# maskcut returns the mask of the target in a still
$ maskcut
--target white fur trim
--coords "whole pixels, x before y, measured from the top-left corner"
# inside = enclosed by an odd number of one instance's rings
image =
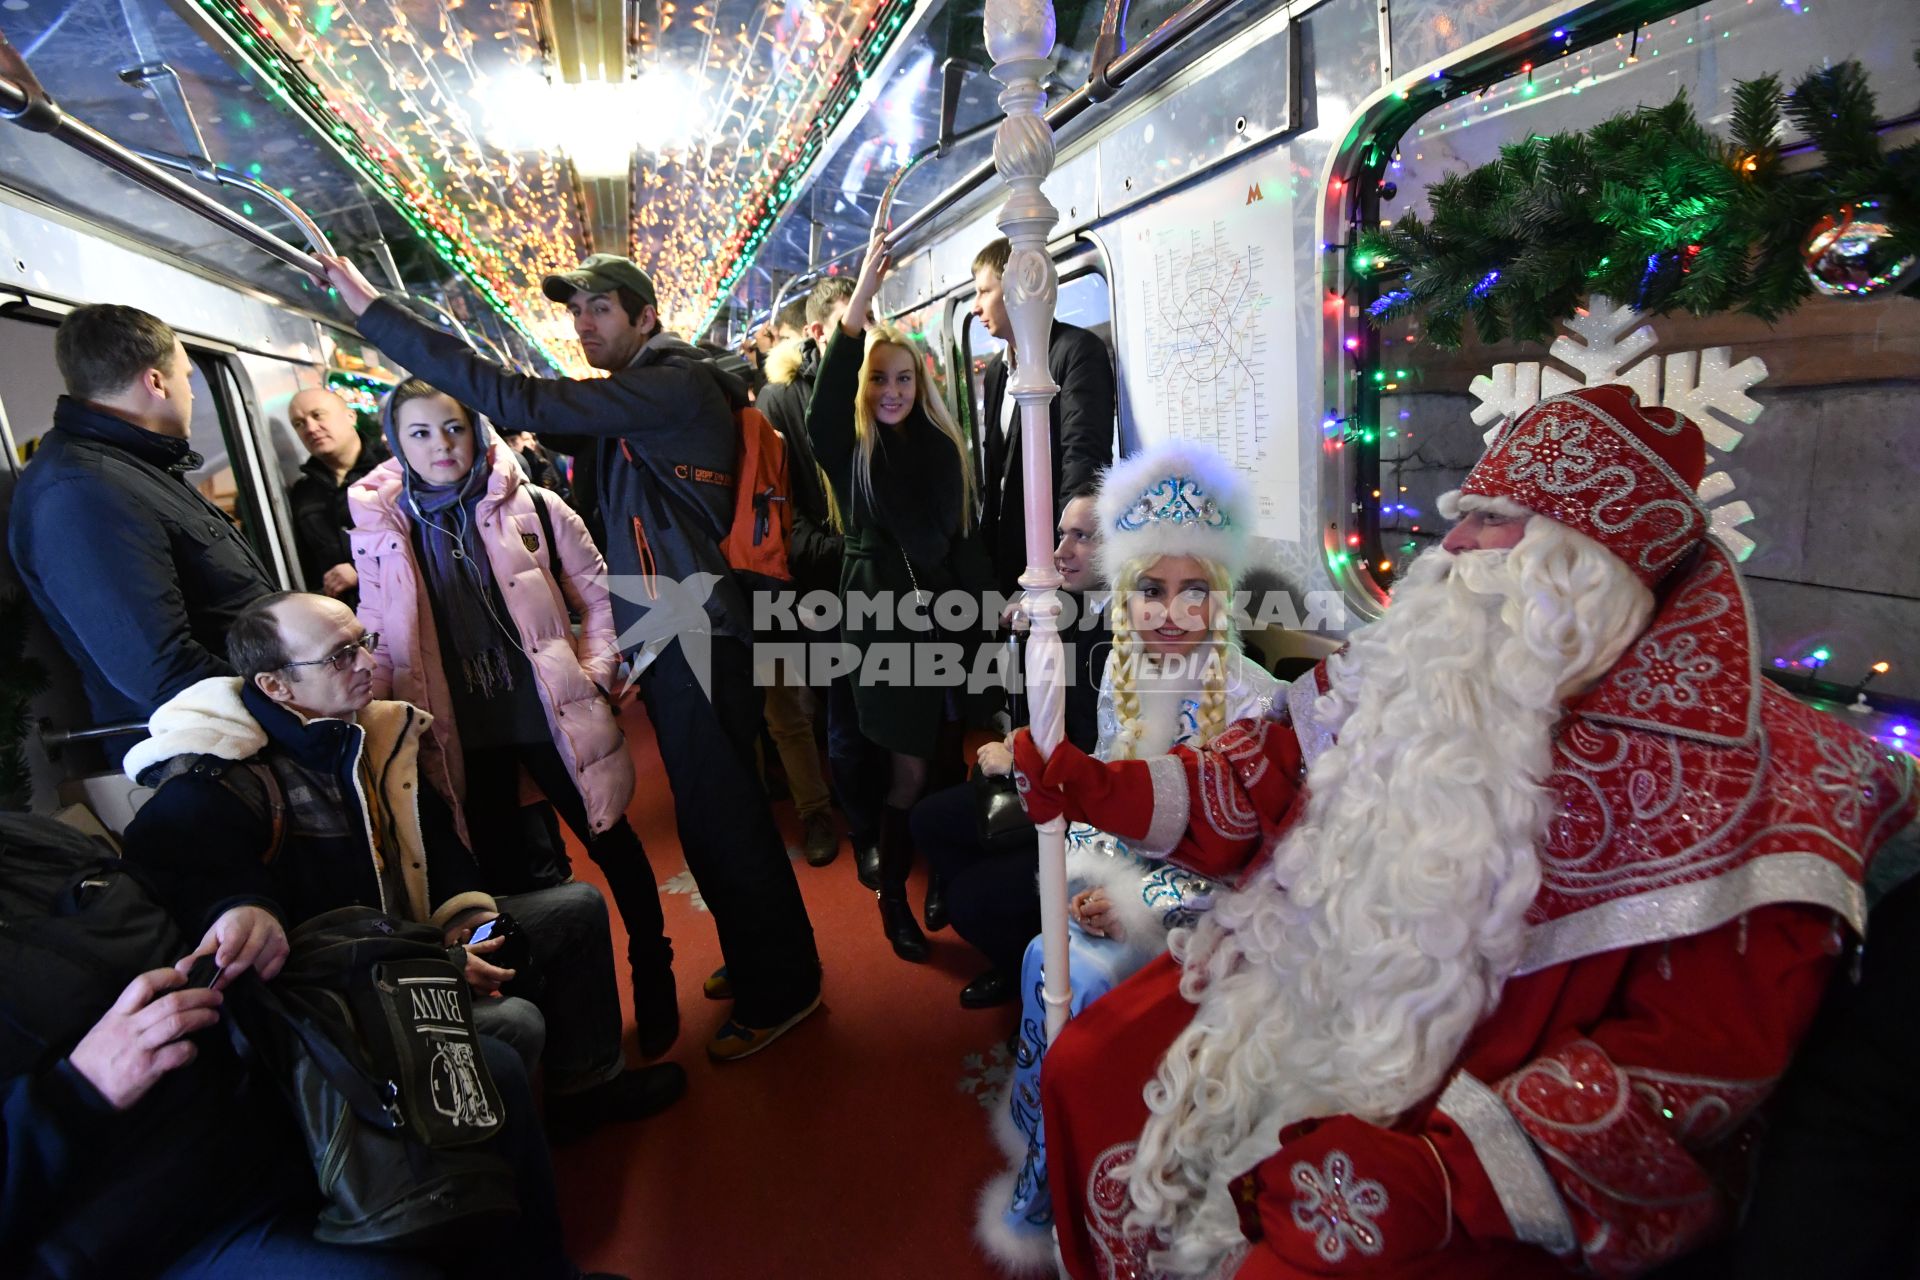
[[[1517,518],[1529,518],[1536,514],[1513,499],[1503,495],[1468,494],[1456,489],[1441,495],[1436,504],[1441,515],[1448,520],[1457,520],[1467,514],[1478,511],[1487,511],[1494,514]]]
[[[1005,1273],[1015,1276],[1045,1277],[1057,1275],[1052,1233],[1021,1232],[1009,1227],[1004,1218],[1005,1211],[1011,1203],[1018,1171],[1010,1168],[993,1177],[983,1186],[976,1203],[975,1239],[991,1260]]]
[[[767,353],[764,362],[764,368],[769,384],[782,385],[794,382],[798,377],[805,360],[805,339],[790,339],[778,344]]]
[[[1076,842],[1069,842],[1066,854],[1066,872],[1070,895],[1095,886],[1105,890],[1123,933],[1115,940],[1151,956],[1165,949],[1167,929],[1162,915],[1143,900],[1142,887],[1144,880],[1160,868],[1129,852],[1104,853]],[[1092,839],[1102,845],[1116,842],[1114,837],[1097,832]]]
[[[189,686],[157,709],[148,723],[150,737],[133,746],[122,763],[127,778],[134,781],[149,768],[182,755],[212,754],[222,759],[238,761],[250,758],[267,744],[267,736],[241,701],[240,677],[212,677]]]
[[[1139,451],[1115,463],[1103,476],[1096,505],[1101,537],[1097,558],[1101,579],[1118,592],[1129,586],[1117,580],[1121,568],[1136,558],[1183,554],[1211,561],[1226,568],[1229,579],[1236,583],[1248,568],[1254,511],[1244,480],[1226,461],[1204,447],[1177,443]],[[1119,521],[1142,497],[1167,478],[1177,476],[1190,480],[1228,519],[1224,528],[1193,523],[1155,522],[1142,529],[1119,529]]]
[[[996,1145],[1009,1161],[1017,1162],[1024,1161],[1028,1150],[1026,1137],[1013,1120],[1010,1104],[1010,1094],[1014,1085],[1010,1078],[1005,1089],[999,1092],[989,1108],[990,1130]]]

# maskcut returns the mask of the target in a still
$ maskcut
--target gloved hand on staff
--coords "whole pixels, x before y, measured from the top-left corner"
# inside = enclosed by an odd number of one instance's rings
[[[1015,783],[1029,815],[1037,825],[1056,817],[1089,823],[1124,839],[1144,838],[1152,819],[1152,784],[1147,760],[1100,762],[1064,739],[1054,749],[1050,758],[1043,758],[1030,730],[1022,727],[1009,740],[1013,752]]]

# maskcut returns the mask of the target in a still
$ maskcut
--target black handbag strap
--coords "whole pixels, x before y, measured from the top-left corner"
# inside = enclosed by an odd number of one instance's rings
[[[554,528],[551,514],[545,501],[543,489],[536,485],[530,485],[530,495],[538,517],[546,547],[549,571],[557,585],[561,579],[561,572],[554,537]]]
[[[396,1132],[406,1124],[398,1103],[396,1086],[390,1081],[380,1081],[349,1059],[330,1035],[308,1017],[287,1004],[268,984],[254,980],[248,982],[248,992],[261,1008],[285,1025],[296,1037],[329,1082],[338,1090],[358,1118],[364,1123],[382,1131]]]

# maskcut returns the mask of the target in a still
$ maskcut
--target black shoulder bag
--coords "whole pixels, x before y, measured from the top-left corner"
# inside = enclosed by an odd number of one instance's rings
[[[457,1223],[470,1234],[470,1218],[518,1211],[513,1174],[501,1157],[475,1146],[500,1133],[505,1109],[479,1050],[466,983],[433,928],[394,919],[370,908],[350,906],[315,917],[290,932],[290,958],[274,983],[243,982],[242,1028],[274,1070],[292,1102],[326,1203],[313,1234],[326,1243],[412,1247],[433,1243]]]

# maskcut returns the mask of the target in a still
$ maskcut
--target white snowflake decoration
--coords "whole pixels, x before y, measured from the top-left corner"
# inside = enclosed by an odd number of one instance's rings
[[[984,1109],[993,1109],[1004,1101],[1007,1087],[1013,1072],[1012,1056],[1005,1042],[997,1042],[986,1053],[969,1053],[962,1060],[963,1072],[956,1085],[958,1091],[969,1095]]]
[[[1577,371],[1578,377],[1539,362],[1502,363],[1472,381],[1469,390],[1481,403],[1470,413],[1476,424],[1488,427],[1484,439],[1490,444],[1505,420],[1552,396],[1580,388],[1613,383],[1627,385],[1646,404],[1659,404],[1684,414],[1699,425],[1710,449],[1725,453],[1737,447],[1745,435],[1732,424],[1752,425],[1764,408],[1746,393],[1768,376],[1765,363],[1757,356],[1732,364],[1730,348],[1718,347],[1639,359],[1656,341],[1652,327],[1641,323],[1641,312],[1594,294],[1588,307],[1566,322],[1548,352],[1552,358]],[[1755,542],[1736,528],[1755,516],[1746,501],[1724,501],[1736,486],[1726,471],[1710,471],[1697,490],[1712,517],[1712,532],[1743,562],[1755,548]]]
[[[691,872],[684,869],[659,886],[661,891],[671,894],[690,896],[691,905],[698,911],[706,913],[710,910]]]

